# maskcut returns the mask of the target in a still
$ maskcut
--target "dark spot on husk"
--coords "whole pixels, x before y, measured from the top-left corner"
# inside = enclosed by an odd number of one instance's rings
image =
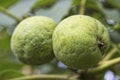
[[[104,42],[101,37],[98,37],[97,35],[97,42],[98,40],[97,44],[98,42],[98,47],[102,53],[103,56],[104,50],[106,47],[106,46]]]

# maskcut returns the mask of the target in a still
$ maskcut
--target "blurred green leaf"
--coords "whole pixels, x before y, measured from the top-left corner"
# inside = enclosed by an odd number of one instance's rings
[[[86,7],[89,8],[93,9],[98,10],[98,5],[95,3],[99,1],[97,0],[87,0],[86,3]],[[79,6],[81,1],[82,0],[73,0],[73,5]]]
[[[60,0],[56,2],[56,4],[49,8],[45,9],[41,9],[37,11],[36,10],[36,15],[40,15],[47,16],[52,18],[57,22],[58,22],[69,13],[70,7],[71,9],[72,0]],[[64,5],[64,6],[63,7],[63,5]]]
[[[119,22],[120,20],[120,12],[118,10],[114,9],[104,9],[103,12],[107,19],[112,19],[116,21],[117,22]]]
[[[101,80],[104,80],[104,77],[106,70],[102,71],[99,75],[99,79]]]
[[[31,8],[37,0],[28,0],[30,1],[26,0],[19,0],[16,4],[11,6],[9,9],[10,12],[21,18],[26,14],[30,12],[29,11],[31,10]],[[16,24],[16,21],[8,16],[2,13],[0,13],[0,24],[4,25],[8,27],[13,26],[13,24]],[[8,0],[6,1],[10,1],[12,0]],[[5,0],[1,0],[3,1]],[[26,4],[27,4],[27,5],[26,6]]]
[[[104,19],[103,15],[102,14],[98,12],[94,12],[92,16],[93,17],[101,21]]]
[[[120,32],[120,22],[116,24],[113,28],[114,29],[119,32]]]
[[[112,59],[114,59],[120,56],[120,52],[116,52],[112,57]]]
[[[48,6],[53,4],[58,0],[37,0],[37,2],[32,6],[32,10],[35,10],[36,8]]]
[[[8,34],[6,28],[2,28],[4,29],[0,31],[0,59],[7,59],[11,58],[12,53],[11,55],[10,52],[11,54],[10,45],[10,40],[11,36],[9,35]]]
[[[22,69],[20,68],[24,65],[22,64],[18,64],[17,62],[9,60],[1,60],[0,58],[0,72],[1,70],[12,69],[17,70]]]
[[[115,9],[108,9],[103,6],[103,4],[96,0],[95,2],[98,7],[98,10],[103,14],[104,14],[106,21],[108,19],[112,19],[117,22],[119,22],[120,20],[120,14],[119,10]]]
[[[108,3],[115,7],[119,8],[120,10],[120,0],[106,0]]]
[[[7,29],[5,29],[1,31],[0,32],[0,49],[2,49],[8,51],[10,48],[10,37],[11,39],[10,34],[9,36],[6,30]]]
[[[3,8],[7,8],[18,2],[18,0],[0,0],[0,6],[5,7]]]
[[[120,33],[114,30],[109,32],[111,40],[112,40],[112,42],[116,43],[120,43],[120,36],[119,38],[120,34]]]
[[[0,72],[0,79],[3,80],[7,80],[13,78],[24,76],[21,72],[20,74],[20,71],[14,70],[15,69],[11,70],[4,70]]]
[[[80,5],[80,1],[82,0],[73,0],[73,5]]]
[[[99,5],[95,4],[97,3],[101,3],[97,0],[87,0],[86,4],[87,8],[96,9],[94,10],[99,10]]]

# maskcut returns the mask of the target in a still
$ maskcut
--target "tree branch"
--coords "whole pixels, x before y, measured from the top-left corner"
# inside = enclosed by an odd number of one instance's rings
[[[114,47],[104,58],[100,63],[101,63],[110,59],[118,50],[118,49]]]
[[[14,19],[18,22],[19,22],[23,19],[21,19],[15,15],[13,14],[3,7],[0,6],[0,12],[4,13],[5,14]]]
[[[114,65],[120,62],[120,58],[116,58],[108,61],[105,61],[99,66],[95,68],[91,69],[88,70],[89,73],[98,73]]]
[[[44,80],[68,80],[67,76],[68,77],[67,75],[33,75],[31,76],[27,76],[18,78],[10,79],[8,80],[37,80],[35,79]],[[68,79],[71,80],[78,80],[74,78],[70,78],[72,79]]]
[[[113,46],[114,48],[115,46],[120,53],[120,49],[119,44],[114,44],[113,42]]]
[[[80,8],[79,12],[82,16],[85,12],[85,8],[86,0],[81,0],[80,4]]]

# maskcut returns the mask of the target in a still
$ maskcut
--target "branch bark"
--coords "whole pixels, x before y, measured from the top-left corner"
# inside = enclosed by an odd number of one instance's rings
[[[0,6],[0,12],[4,13],[5,14],[14,19],[18,22],[20,22],[22,19],[18,17],[3,7]]]
[[[82,16],[85,12],[85,10],[86,0],[81,0],[80,4],[80,8],[79,12]]]
[[[33,75],[31,76],[27,76],[18,78],[10,79],[8,80],[37,80],[35,79],[44,80],[68,80],[67,76],[68,78],[68,75]],[[71,80],[78,80],[74,78],[73,78],[68,79]]]
[[[118,49],[114,47],[104,58],[100,63],[100,64],[105,61],[109,60],[118,50]]]
[[[101,63],[101,65],[95,68],[91,69],[88,70],[89,73],[98,73],[114,65],[118,63],[120,63],[120,58],[116,58],[108,61],[103,61],[105,62]]]

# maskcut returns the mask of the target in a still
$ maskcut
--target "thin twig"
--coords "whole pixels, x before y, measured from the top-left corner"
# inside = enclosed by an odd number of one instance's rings
[[[37,80],[35,79],[44,80],[68,80],[67,78],[68,74],[67,76],[65,75],[33,75],[31,76],[27,76],[18,78],[10,79],[8,80]],[[78,80],[74,78],[70,78],[72,79],[69,79],[70,80]]]
[[[105,61],[109,60],[118,50],[118,49],[114,47],[104,58],[100,63],[100,64]]]
[[[111,44],[114,46],[112,47],[116,47],[119,53],[120,51],[120,49],[119,44],[113,44],[115,43]]]
[[[5,14],[14,19],[18,22],[20,22],[22,19],[18,17],[3,7],[0,6],[0,12],[4,13]]]
[[[116,58],[108,61],[104,61],[102,64],[95,68],[91,69],[88,70],[89,73],[98,73],[114,65],[118,63],[120,63],[120,58]]]

